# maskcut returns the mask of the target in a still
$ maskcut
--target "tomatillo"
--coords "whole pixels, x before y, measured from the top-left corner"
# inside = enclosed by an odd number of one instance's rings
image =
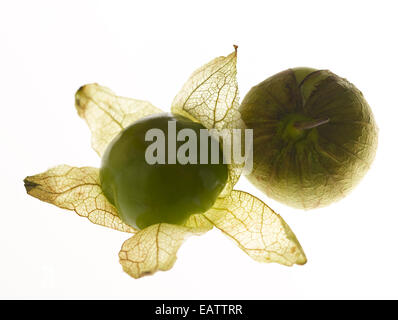
[[[207,129],[202,125],[182,116],[166,113],[143,118],[133,123],[118,134],[109,145],[103,156],[100,171],[101,187],[106,197],[118,210],[120,217],[126,224],[141,229],[153,224],[162,223],[162,222],[181,225],[193,214],[202,213],[210,209],[226,184],[228,177],[228,167],[223,162],[222,148],[217,148],[219,163],[211,164],[211,153],[215,151],[212,147],[215,138],[208,134],[206,141],[202,141],[200,131]],[[184,164],[179,161],[177,154],[181,146],[188,142],[193,143],[197,161],[189,162]],[[148,160],[148,148],[155,143],[164,143],[164,149],[158,148],[153,154],[160,159],[164,158],[165,162],[158,161],[154,163]],[[189,137],[189,141],[177,141],[175,137],[184,129],[191,129],[195,134]],[[148,139],[147,132],[152,129],[156,129],[164,133],[165,139]],[[200,143],[207,143],[207,147],[202,148]],[[175,128],[175,132],[169,132],[170,128]],[[175,141],[175,148],[169,148]],[[207,149],[207,155],[200,154]],[[190,141],[194,137],[196,141]]]
[[[360,91],[348,81],[327,70],[317,70],[309,68],[296,68],[283,71],[265,80],[252,88],[244,98],[239,109],[246,126],[253,130],[254,144],[253,170],[247,177],[256,186],[270,197],[288,205],[302,209],[309,209],[326,206],[346,196],[359,182],[368,170],[375,156],[378,137],[378,129],[371,109]]]

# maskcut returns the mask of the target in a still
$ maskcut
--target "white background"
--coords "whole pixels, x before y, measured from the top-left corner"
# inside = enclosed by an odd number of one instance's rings
[[[1,171],[0,196],[1,200],[0,227],[0,298],[80,298],[185,299],[208,298],[242,299],[311,298],[398,298],[397,209],[397,58],[397,7],[394,1],[344,1],[240,1],[104,1],[2,1],[0,5],[0,51]],[[285,267],[275,264],[261,264],[253,261],[216,229],[201,237],[190,238],[180,250],[173,270],[136,280],[123,273],[118,261],[118,250],[129,235],[95,225],[73,213],[39,201],[26,195],[22,181],[25,176],[35,174],[62,163],[78,166],[99,166],[100,160],[91,148],[89,130],[74,110],[74,92],[83,84],[94,82],[107,86],[120,95],[147,100],[167,111],[174,96],[193,70],[215,57],[231,53],[233,44],[239,44],[238,75],[241,97],[254,85],[275,73],[291,67],[304,66],[329,69],[352,82],[363,92],[374,112],[380,131],[377,158],[364,180],[347,198],[326,208],[308,212],[292,209],[267,198],[242,178],[236,187],[258,196],[284,217],[300,240],[308,258],[306,266]]]

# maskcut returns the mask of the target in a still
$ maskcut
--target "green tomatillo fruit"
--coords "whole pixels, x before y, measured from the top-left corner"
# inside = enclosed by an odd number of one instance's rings
[[[281,72],[269,78],[252,88],[244,98],[240,107],[241,115],[248,128],[253,129],[253,171],[247,176],[251,182],[270,197],[293,207],[307,209],[325,206],[342,198],[354,188],[367,171],[374,158],[377,146],[378,130],[371,110],[361,92],[351,83],[327,70],[318,70],[307,68],[295,68]]]
[[[220,163],[211,164],[211,142],[209,142],[205,161],[203,161],[200,130],[207,130],[200,124],[178,115],[164,113],[147,117],[135,122],[123,130],[108,146],[103,156],[100,172],[101,187],[106,197],[118,210],[121,219],[128,225],[142,229],[150,225],[163,222],[181,225],[188,219],[191,214],[202,213],[209,210],[226,184],[228,176],[228,170],[227,165],[223,164],[222,151],[218,148]],[[181,163],[177,157],[177,153],[181,152],[185,154],[188,150],[179,149],[189,142],[194,145],[196,160],[185,163]],[[164,142],[164,149],[152,150],[157,159],[164,159],[155,163],[148,159],[148,152],[155,141],[160,147]],[[148,139],[147,134],[152,128],[164,133],[165,138]],[[190,129],[194,134],[187,141],[178,138],[183,129]],[[169,148],[174,142],[176,147]],[[175,132],[169,132],[173,127]],[[209,135],[208,139],[215,139]]]

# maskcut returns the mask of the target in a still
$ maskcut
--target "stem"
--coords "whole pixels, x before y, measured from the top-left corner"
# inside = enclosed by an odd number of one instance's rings
[[[301,130],[306,130],[314,128],[327,123],[331,120],[328,118],[322,118],[324,119],[319,119],[308,121],[300,122],[296,122],[294,125],[295,128]]]

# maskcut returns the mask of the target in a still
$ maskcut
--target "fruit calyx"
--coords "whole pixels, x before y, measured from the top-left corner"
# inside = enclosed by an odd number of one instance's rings
[[[291,114],[282,119],[278,132],[282,139],[289,143],[293,143],[300,140],[306,138],[309,133],[313,129],[329,122],[330,120],[329,118],[311,119],[310,117],[300,114]]]
[[[319,119],[307,121],[297,122],[294,123],[294,127],[299,130],[306,130],[310,129],[315,128],[324,124],[328,123],[331,120],[328,118],[321,118]]]

